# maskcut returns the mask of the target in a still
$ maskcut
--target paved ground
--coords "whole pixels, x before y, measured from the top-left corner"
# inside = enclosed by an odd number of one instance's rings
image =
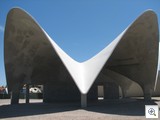
[[[80,103],[58,103],[50,104],[42,103],[42,100],[34,100],[32,99],[30,104],[26,104],[25,105],[24,100],[20,100],[21,104],[17,105],[9,105],[10,100],[7,99],[5,100],[0,99],[0,119],[15,120],[145,120],[145,105],[151,105],[158,104],[160,108],[160,97],[158,98],[152,98],[154,99],[150,102],[145,102],[141,99],[140,98],[136,99],[134,98],[130,99],[116,100],[113,101],[109,100],[105,101],[93,102],[89,103],[87,108],[83,109],[80,108]],[[160,113],[159,111],[159,115],[160,117]]]

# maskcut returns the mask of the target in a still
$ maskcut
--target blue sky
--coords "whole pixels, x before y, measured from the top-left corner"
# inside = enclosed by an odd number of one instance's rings
[[[106,46],[115,38],[143,12],[148,9],[154,10],[157,14],[159,19],[160,24],[160,0],[0,0],[0,85],[6,85],[6,81],[4,69],[3,52],[4,29],[5,25],[6,17],[9,10],[14,7],[19,7],[25,10],[36,19],[36,20],[59,46],[69,55],[76,60],[81,62],[86,60],[90,58],[100,51]]]

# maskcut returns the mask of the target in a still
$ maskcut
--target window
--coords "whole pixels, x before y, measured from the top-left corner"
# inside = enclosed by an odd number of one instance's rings
[[[103,100],[104,98],[104,86],[102,85],[98,85],[97,90],[98,88],[98,100]]]

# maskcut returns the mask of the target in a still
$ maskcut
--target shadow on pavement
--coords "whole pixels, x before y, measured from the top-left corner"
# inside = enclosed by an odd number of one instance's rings
[[[47,103],[32,103],[28,104],[22,103],[24,104],[10,105],[4,105],[0,106],[0,118],[8,118],[13,117],[28,116],[44,114],[55,113],[60,112],[71,111],[75,110],[79,108],[80,107],[75,104],[67,104],[61,103],[63,104],[59,103],[55,104]]]
[[[139,99],[127,99],[125,100],[119,100],[115,101],[117,100],[111,101],[112,100],[99,101],[98,103],[90,104],[86,109],[86,110],[96,112],[108,114],[126,115],[129,116],[145,116],[145,105],[157,105],[154,100],[150,101],[147,101],[149,102]]]
[[[77,103],[52,103],[54,104],[48,103],[33,103],[27,104],[9,105],[1,105],[0,108],[0,118],[7,118],[24,116],[28,116],[53,113],[63,112],[72,111],[76,110],[81,109],[80,104],[80,102],[75,102]],[[157,104],[153,100],[149,102],[146,102],[142,100],[132,99],[123,100],[108,100],[93,102],[89,102],[88,107],[83,110],[91,111],[96,113],[113,114],[119,115],[138,116],[144,116],[145,114],[145,105],[155,105]]]

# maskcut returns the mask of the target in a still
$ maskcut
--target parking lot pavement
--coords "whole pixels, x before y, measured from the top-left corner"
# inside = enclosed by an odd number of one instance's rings
[[[20,101],[20,104],[16,105],[11,105],[9,104],[10,100],[8,99],[0,99],[0,119],[9,120],[7,119],[16,120],[66,120],[115,120],[146,120],[145,115],[145,105],[158,105],[160,109],[160,97],[155,97],[157,98],[153,98],[153,100],[149,102],[145,102],[140,98],[125,99],[119,100],[100,100],[102,101],[88,103],[88,107],[84,109],[81,109],[80,104],[80,102],[64,103],[42,103],[42,100],[38,100],[34,99],[30,100],[30,104],[25,104],[25,102],[22,98]],[[159,113],[159,118],[160,116],[160,111]]]

